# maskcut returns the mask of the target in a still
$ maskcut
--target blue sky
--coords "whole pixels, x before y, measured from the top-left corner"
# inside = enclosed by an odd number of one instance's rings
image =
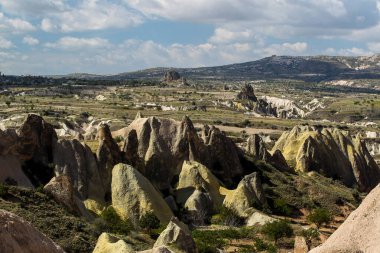
[[[180,67],[196,67],[218,65],[255,60],[272,55],[330,55],[365,56],[380,53],[380,0],[190,0],[23,0],[0,0],[0,71],[6,74],[64,74],[78,72],[110,74],[161,66]]]

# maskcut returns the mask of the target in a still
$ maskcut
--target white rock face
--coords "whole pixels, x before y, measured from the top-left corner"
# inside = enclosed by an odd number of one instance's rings
[[[370,131],[367,131],[365,134],[367,139],[368,138],[378,138],[380,137],[380,133],[378,132]]]
[[[125,219],[132,219],[132,220],[141,218],[145,213],[153,212],[162,223],[168,223],[173,215],[171,210],[161,195],[145,177],[138,171],[129,165],[123,164],[117,164],[112,171],[112,181],[111,185],[112,193],[112,205],[119,214]]]
[[[149,250],[141,251],[136,252],[138,253],[177,253],[173,251],[168,248],[169,247],[163,246],[159,246],[161,247],[157,247]]]
[[[305,108],[310,112],[307,113],[309,113],[316,110],[317,109],[322,108],[322,109],[326,107],[322,102],[315,98],[315,99],[312,100],[304,105],[302,106]]]
[[[350,87],[354,86],[355,82],[354,81],[342,80],[335,80],[337,81],[332,81],[326,82],[326,84],[336,86],[345,86]]]
[[[292,253],[307,253],[309,249],[305,238],[301,236],[297,236],[295,237],[294,248],[294,252]]]
[[[134,253],[134,252],[133,248],[122,240],[106,233],[102,233],[99,237],[93,253]]]
[[[4,210],[0,210],[0,251],[5,253],[9,252],[14,253],[64,253],[64,251],[49,238],[40,232],[36,229],[29,223],[24,220],[20,217],[12,213],[8,212]]]
[[[245,176],[240,182],[235,190],[228,191],[223,203],[227,207],[233,209],[242,217],[247,217],[247,211],[255,207],[256,206],[260,206],[264,204],[266,200],[259,177],[256,172],[250,174]]]
[[[286,111],[287,112],[287,116],[288,118],[295,117],[304,117],[306,113],[305,112],[305,111],[299,108],[292,100],[274,97],[266,96],[262,96],[261,98],[269,104],[271,104],[272,109],[276,106],[279,116],[282,111]]]
[[[324,244],[310,251],[310,253],[346,253],[355,252],[378,253],[380,248],[380,184],[371,191],[356,210],[350,214],[346,220],[328,239]]]
[[[272,222],[277,220],[276,218],[270,217],[271,216],[265,214],[258,211],[255,211],[254,213],[247,218],[247,226],[251,226],[264,225],[267,223]]]
[[[99,101],[103,101],[107,99],[104,95],[98,95],[94,98]]]
[[[178,220],[177,218],[173,217],[167,227],[160,235],[154,245],[154,248],[167,245],[172,245],[176,248],[184,252],[189,253],[198,253],[198,250],[194,241],[191,235],[191,233],[187,226]]]

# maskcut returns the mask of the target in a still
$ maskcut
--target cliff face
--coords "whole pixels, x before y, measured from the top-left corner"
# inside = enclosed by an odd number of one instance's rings
[[[341,180],[348,186],[358,185],[359,189],[363,191],[368,191],[375,187],[380,180],[380,170],[366,148],[364,143],[358,138],[352,138],[346,133],[338,129],[317,129],[307,126],[296,126],[290,131],[284,133],[276,143],[273,150],[280,150],[289,164],[293,166],[296,170],[304,172],[312,171],[316,171],[326,176]]]
[[[197,161],[203,164],[228,184],[232,184],[234,178],[241,175],[243,170],[239,160],[237,148],[233,142],[222,133],[219,129],[206,127],[204,132],[203,139],[199,137],[190,119],[186,117],[181,121],[155,117],[137,118],[127,127],[112,134],[115,136],[121,135],[127,138],[124,147],[126,160],[133,160],[137,168],[158,188],[162,190],[170,188],[171,182],[174,177],[179,175],[182,165],[185,160],[190,161]]]

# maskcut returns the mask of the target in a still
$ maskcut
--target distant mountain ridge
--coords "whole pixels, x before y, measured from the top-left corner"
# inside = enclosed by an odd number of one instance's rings
[[[165,72],[171,69],[175,69],[181,76],[194,79],[216,79],[235,80],[258,79],[273,79],[277,78],[292,79],[311,81],[316,81],[340,79],[369,79],[380,78],[380,55],[352,57],[354,56],[277,56],[273,56],[254,61],[219,66],[191,68],[152,68],[138,71],[121,73],[113,75],[100,75],[84,74],[78,73],[60,77],[92,79],[122,80],[131,79],[155,79],[162,78]]]

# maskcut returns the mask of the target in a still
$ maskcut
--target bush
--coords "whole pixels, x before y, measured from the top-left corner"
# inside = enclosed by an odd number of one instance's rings
[[[139,221],[139,226],[143,229],[151,230],[152,229],[158,229],[160,226],[160,222],[159,220],[153,212],[149,212],[149,213],[144,214]]]
[[[278,221],[275,221],[267,223],[262,227],[262,233],[264,234],[276,242],[279,239],[283,237],[289,237],[293,235],[293,230],[290,225],[289,222],[282,220]]]
[[[230,226],[242,226],[244,223],[244,219],[238,215],[236,211],[235,210],[222,206],[224,207],[221,207],[218,214],[213,216],[211,220],[211,223],[216,224]]]
[[[0,183],[0,197],[3,198],[5,197],[7,193],[7,189],[5,185],[4,187],[4,185]]]
[[[255,247],[256,251],[260,252],[262,251],[266,251],[270,253],[276,253],[277,251],[277,249],[275,245],[267,243],[261,239],[260,238],[256,238],[255,241]]]
[[[284,215],[289,216],[292,214],[292,209],[287,203],[284,199],[280,198],[274,200],[274,207],[275,211],[279,213]]]
[[[306,230],[302,230],[301,235],[301,236],[305,237],[306,241],[309,247],[311,244],[312,240],[319,239],[319,234],[318,230],[313,228],[310,228]]]
[[[104,220],[105,224],[101,221],[98,220],[96,224],[95,225],[102,230],[106,230],[107,232],[123,234],[127,234],[132,230],[133,226],[129,221],[125,221],[121,219],[119,215],[116,212],[113,207],[108,207],[107,209],[103,211],[100,217]]]
[[[216,253],[218,248],[220,249],[224,247],[226,245],[226,241],[223,239],[218,230],[195,230],[191,233],[196,243],[199,253]]]
[[[114,140],[117,144],[118,143],[124,141],[124,137],[120,135],[119,135],[115,137]]]
[[[321,225],[326,224],[326,225],[331,222],[332,218],[331,214],[327,209],[323,208],[316,208],[318,209],[314,209],[307,217],[307,219],[310,223],[314,223],[319,229],[321,226]]]

